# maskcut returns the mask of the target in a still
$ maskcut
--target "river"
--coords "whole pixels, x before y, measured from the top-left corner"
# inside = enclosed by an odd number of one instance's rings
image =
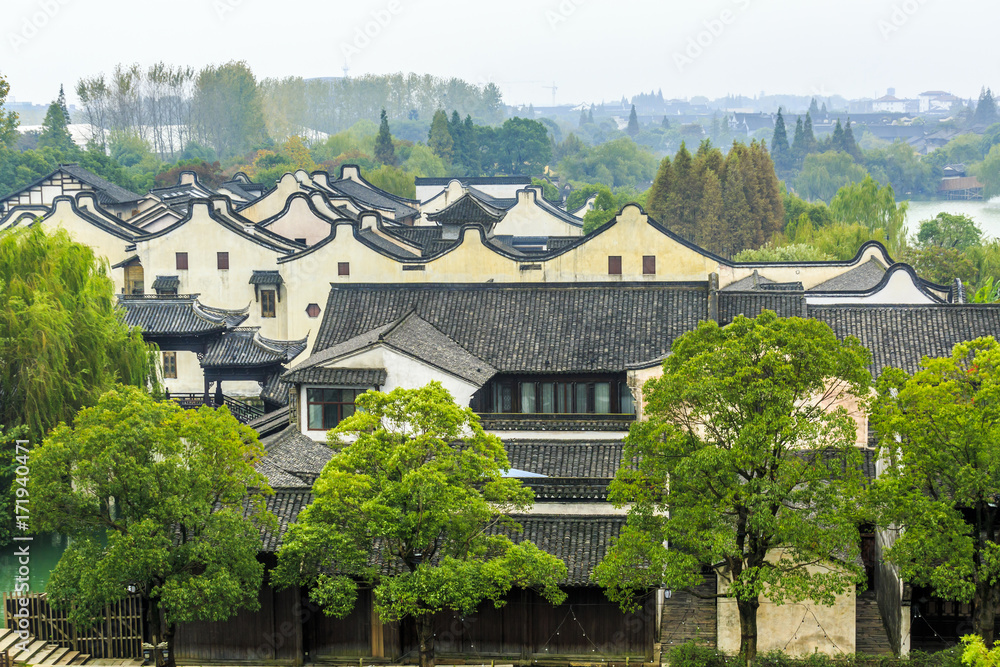
[[[986,237],[1000,238],[1000,197],[995,197],[987,201],[983,200],[966,201],[950,200],[910,201],[906,222],[908,230],[910,236],[914,236],[918,230],[920,221],[935,217],[940,212],[968,215],[976,221]]]

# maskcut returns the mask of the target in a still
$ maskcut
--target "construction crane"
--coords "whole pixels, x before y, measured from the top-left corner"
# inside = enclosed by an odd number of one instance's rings
[[[555,107],[556,105],[556,92],[558,88],[554,81],[550,86],[541,86],[544,88],[552,90],[552,106]]]

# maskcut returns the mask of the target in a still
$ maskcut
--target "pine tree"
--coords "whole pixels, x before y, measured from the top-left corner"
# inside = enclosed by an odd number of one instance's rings
[[[725,225],[726,252],[730,256],[746,248],[751,247],[748,238],[753,235],[750,208],[746,199],[745,186],[743,175],[743,170],[739,164],[739,158],[736,152],[731,151],[727,157],[726,166],[726,177],[723,186],[723,218]]]
[[[805,118],[804,127],[804,137],[806,149],[805,154],[816,152],[818,148],[818,143],[813,130],[811,114],[807,113]]]
[[[828,111],[826,103],[824,102],[821,109],[821,112],[824,116],[828,114]]]
[[[765,144],[761,142],[752,142],[750,152],[754,170],[757,176],[760,198],[761,212],[760,219],[764,242],[770,241],[774,234],[782,229],[784,222],[784,210],[779,179],[776,174],[774,164]]]
[[[432,119],[431,127],[429,132],[428,145],[434,153],[447,162],[451,161],[454,143],[454,141],[448,130],[448,118],[444,111],[439,109],[435,113]]]
[[[775,127],[771,142],[771,153],[776,169],[784,175],[791,170],[792,162],[791,149],[788,142],[787,132],[784,119],[782,115],[781,108],[779,108],[775,123]]]
[[[61,109],[68,125],[72,123],[69,110],[67,106],[66,101],[63,84],[60,84],[59,94],[56,101],[59,105]]]
[[[990,88],[984,88],[981,92],[973,118],[973,123],[977,125],[990,125],[997,122],[998,114],[996,104]]]
[[[77,148],[68,129],[69,119],[62,87],[60,87],[60,96],[50,104],[43,122],[38,144],[39,148],[49,147],[65,153],[71,153]]]
[[[856,142],[853,132],[850,118],[848,118],[844,130],[844,150],[853,157],[856,161],[860,161],[864,157],[859,147]]]
[[[579,127],[581,127],[587,123],[588,121],[588,117],[586,109],[582,109],[580,118],[579,123]]]
[[[529,107],[527,113],[527,117],[532,120],[535,116],[535,111],[533,105],[534,104],[529,103]]]
[[[796,125],[791,150],[792,157],[795,166],[800,166],[805,157],[807,151],[805,137],[803,120],[800,115],[796,121]]]
[[[820,112],[816,98],[812,98],[810,104],[807,114],[819,114]]]
[[[588,123],[594,123],[594,110],[595,106],[596,105],[592,104],[588,112]]]
[[[381,109],[380,126],[375,142],[374,151],[374,158],[383,165],[396,166],[396,158],[392,139],[385,109]]]
[[[629,119],[626,131],[630,136],[634,137],[640,132],[640,127],[637,116],[635,105],[632,104]]]
[[[673,171],[670,156],[665,156],[660,164],[656,175],[646,197],[646,210],[653,219],[669,228],[669,224],[667,219],[668,213],[669,199],[673,185]]]
[[[482,171],[480,155],[477,140],[477,131],[470,114],[467,114],[462,128],[461,163],[465,175],[472,176],[480,176]]]
[[[704,248],[716,253],[723,254],[727,252],[725,227],[723,219],[723,198],[721,182],[715,170],[707,169],[704,175],[701,200],[698,209],[698,218],[697,243]]]
[[[841,151],[846,152],[845,139],[845,134],[840,122],[839,117],[836,121],[831,140],[831,148],[836,151]]]
[[[695,194],[698,189],[696,181],[697,177],[693,170],[693,159],[683,142],[674,159],[673,166],[673,177],[671,193],[668,199],[667,211],[665,224],[674,232],[689,240],[693,240],[698,199]]]
[[[670,123],[666,115],[664,115],[664,116],[661,123],[661,127],[666,130],[670,128]]]

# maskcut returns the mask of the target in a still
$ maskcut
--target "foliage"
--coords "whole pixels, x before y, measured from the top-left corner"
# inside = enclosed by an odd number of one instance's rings
[[[541,174],[552,157],[552,148],[545,125],[535,120],[515,117],[507,120],[496,130],[492,152],[489,158],[494,161],[492,165],[483,165],[487,172],[512,175],[524,175]]]
[[[155,187],[164,187],[177,184],[183,171],[193,171],[201,182],[211,188],[218,188],[225,179],[221,166],[219,162],[209,163],[201,159],[181,160],[174,166],[157,174],[155,180]]]
[[[866,577],[858,564],[860,497],[863,481],[855,420],[837,401],[861,400],[871,384],[867,368],[870,355],[854,337],[840,342],[826,323],[800,318],[781,319],[767,310],[755,320],[739,316],[725,329],[707,321],[675,340],[660,377],[649,380],[644,387],[646,421],[635,421],[625,442],[624,460],[636,460],[635,467],[621,467],[610,489],[610,499],[619,507],[628,506],[628,522],[593,576],[624,609],[633,606],[635,593],[658,586],[682,590],[698,583],[702,565],[722,562],[730,582],[721,595],[735,598],[741,621],[741,657],[750,665],[756,654],[756,613],[763,595],[776,604],[807,599],[826,605]]]
[[[804,244],[794,244],[775,247],[769,243],[757,249],[750,249],[744,250],[734,255],[733,260],[739,262],[792,262],[815,261],[828,261],[835,258],[810,245]]]
[[[374,148],[374,156],[381,164],[389,166],[395,166],[397,162],[388,120],[385,109],[381,109],[380,125]]]
[[[75,145],[68,129],[70,120],[65,101],[65,97],[61,86],[58,98],[50,104],[43,123],[38,143],[39,148],[52,148],[59,151],[67,152],[72,151]]]
[[[265,143],[267,139],[260,94],[255,76],[245,61],[232,61],[223,65],[206,67],[200,71],[195,82],[195,91],[192,103],[193,122],[197,130],[215,150],[220,159],[245,153]]]
[[[434,113],[428,137],[428,145],[436,155],[446,162],[450,162],[452,155],[452,149],[454,145],[454,141],[448,129],[448,119],[444,110],[439,109]]]
[[[545,200],[557,205],[562,204],[562,197],[557,187],[547,180],[533,177],[531,180],[532,185],[542,187],[542,195]]]
[[[583,187],[583,192],[589,192],[587,199],[592,194],[597,194],[593,209],[585,213],[583,217],[584,224],[583,228],[584,234],[589,234],[615,217],[620,210],[627,204],[636,203],[642,205],[642,195],[632,188],[617,188],[613,190],[601,184]]]
[[[106,604],[125,598],[127,586],[135,586],[152,606],[154,644],[161,639],[171,644],[177,622],[225,620],[241,609],[256,610],[265,567],[257,560],[262,528],[277,529],[273,517],[265,510],[263,494],[270,492],[266,479],[252,467],[265,454],[254,431],[231,416],[226,408],[184,410],[172,401],[158,401],[134,387],[119,387],[104,394],[94,407],[84,409],[77,415],[73,429],[61,423],[32,454],[32,474],[29,484],[36,531],[56,531],[73,538],[48,581],[47,594],[56,605],[67,609],[72,621],[85,627],[102,618]]]
[[[830,210],[835,222],[843,224],[860,224],[876,235],[880,235],[890,254],[898,254],[906,245],[906,237],[905,218],[909,203],[905,201],[897,204],[893,188],[890,184],[883,187],[869,175],[860,182],[846,185],[837,192],[830,204]]]
[[[977,177],[984,187],[984,197],[991,198],[1000,194],[1000,143],[991,147],[985,158],[978,164],[974,165],[971,169],[972,175]]]
[[[484,599],[500,606],[511,587],[539,586],[546,599],[559,604],[565,596],[556,584],[567,572],[565,564],[526,541],[516,545],[499,529],[516,530],[518,526],[505,515],[529,509],[533,494],[516,479],[502,476],[509,464],[500,439],[484,432],[472,410],[459,407],[439,382],[415,390],[397,388],[388,394],[370,391],[357,398],[358,411],[329,433],[329,443],[337,451],[314,484],[314,499],[287,532],[274,575],[277,585],[304,585],[310,588],[310,597],[329,614],[343,618],[355,605],[360,587],[371,587],[376,612],[384,623],[413,616],[417,624],[422,666],[434,664],[432,614],[445,608],[471,614]]]
[[[962,249],[980,245],[982,241],[983,232],[972,218],[963,214],[956,215],[940,212],[935,218],[920,221],[916,240],[918,244],[924,247],[933,246]]]
[[[0,232],[0,423],[10,427],[22,426],[35,442],[60,422],[69,422],[81,407],[94,404],[99,396],[119,382],[145,387],[156,379],[153,359],[138,330],[125,326],[122,312],[116,308],[112,281],[90,248],[74,242],[63,229],[48,235],[40,224],[23,229]]]
[[[566,156],[559,162],[559,172],[568,180],[601,183],[610,187],[630,186],[635,187],[645,187],[653,178],[656,172],[657,159],[649,150],[639,145],[629,137],[620,137],[593,147],[578,147],[575,153]]]
[[[18,133],[17,129],[19,124],[18,113],[5,109],[6,101],[10,91],[10,85],[6,78],[0,74],[0,148],[5,147],[11,147],[17,139]]]
[[[640,129],[635,106],[633,103],[630,113],[626,131],[630,136],[635,137],[639,133]]]
[[[949,357],[923,359],[913,376],[901,369],[886,369],[879,379],[870,417],[886,467],[874,486],[883,524],[899,527],[895,542],[885,551],[885,557],[899,568],[902,579],[935,589],[935,596],[972,603],[974,632],[992,644],[996,602],[1000,597],[1000,526],[996,498],[1000,490],[1000,401],[1000,345],[990,336],[955,345]]]
[[[957,649],[953,648],[934,653],[925,653],[918,651],[911,651],[907,656],[901,657],[856,654],[851,654],[841,657],[832,657],[821,653],[817,653],[804,657],[790,656],[779,651],[772,651],[758,656],[755,662],[755,667],[961,667],[962,663]],[[737,656],[727,656],[714,649],[688,641],[669,650],[669,664],[673,667],[727,667],[739,664]]]
[[[808,200],[819,200],[830,202],[836,193],[844,186],[864,180],[869,175],[864,167],[855,163],[851,156],[842,152],[829,151],[822,153],[812,153],[805,156],[801,171],[794,179],[794,186],[797,193]]]
[[[417,144],[411,148],[409,156],[403,164],[404,169],[418,177],[443,177],[447,175],[447,169],[443,161],[429,148],[423,144]]]
[[[911,265],[920,277],[939,284],[948,285],[956,278],[960,279],[964,284],[973,284],[976,278],[976,270],[974,264],[957,248],[929,245],[923,248],[908,248],[899,255],[899,260]]]
[[[375,186],[400,197],[412,199],[416,196],[414,176],[400,168],[386,165],[373,170],[362,170],[362,176]]]

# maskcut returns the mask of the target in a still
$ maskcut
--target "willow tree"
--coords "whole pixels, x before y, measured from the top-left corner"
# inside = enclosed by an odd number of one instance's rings
[[[433,614],[444,609],[470,614],[486,599],[500,606],[511,587],[538,587],[545,598],[558,605],[566,597],[557,584],[568,572],[563,562],[526,541],[514,544],[508,535],[519,528],[507,515],[528,511],[534,495],[516,479],[503,476],[509,465],[501,440],[484,432],[475,413],[459,406],[438,382],[416,389],[396,389],[389,393],[370,391],[357,398],[358,411],[330,432],[330,444],[339,450],[314,484],[314,499],[289,529],[279,553],[275,581],[280,585],[302,584],[310,589],[309,597],[331,615],[344,618],[355,606],[360,588],[371,588],[375,610],[384,623],[413,617],[417,627],[421,667],[434,666]]]
[[[63,229],[47,234],[39,224],[25,229],[0,232],[0,425],[25,428],[27,437],[37,442],[50,429],[61,422],[70,422],[80,408],[96,403],[98,397],[118,383],[145,387],[155,380],[155,362],[139,331],[128,327],[115,303],[113,284],[104,265],[88,247],[73,241]]]
[[[739,316],[726,328],[707,321],[675,340],[660,377],[645,383],[646,420],[635,422],[625,442],[624,459],[637,464],[620,468],[609,494],[615,505],[629,507],[627,524],[595,572],[595,578],[624,609],[635,605],[636,595],[658,586],[688,591],[701,582],[701,567],[719,565],[728,584],[718,596],[736,600],[741,634],[740,653],[745,665],[753,664],[757,651],[757,613],[763,597],[776,604],[809,600],[827,605],[865,578],[859,559],[858,519],[863,478],[854,420],[840,404],[843,399],[861,400],[870,384],[868,353],[855,338],[840,342],[825,323],[807,319],[779,317],[767,310],[755,320]]]

